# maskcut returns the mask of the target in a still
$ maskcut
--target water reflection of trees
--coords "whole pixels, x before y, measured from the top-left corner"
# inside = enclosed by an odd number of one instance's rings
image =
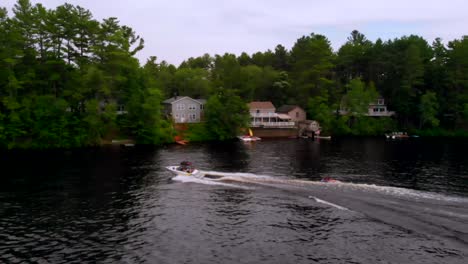
[[[329,154],[329,171],[334,174],[343,176],[343,180],[358,183],[368,183],[386,186],[392,186],[423,190],[442,192],[455,192],[462,193],[460,186],[466,186],[461,179],[467,170],[461,165],[466,164],[465,141],[455,141],[431,139],[384,140],[377,138],[349,138],[335,141],[336,152]]]
[[[294,163],[293,167],[296,172],[305,173],[307,178],[314,179],[320,179],[319,173],[323,171],[324,167],[321,155],[321,151],[323,147],[320,141],[313,141],[309,139],[300,139],[294,146],[293,154],[295,155]]]
[[[241,172],[245,171],[248,166],[250,162],[250,155],[246,149],[246,146],[239,142],[215,142],[204,145],[204,148],[208,162],[210,165],[210,170],[222,171],[233,172]]]

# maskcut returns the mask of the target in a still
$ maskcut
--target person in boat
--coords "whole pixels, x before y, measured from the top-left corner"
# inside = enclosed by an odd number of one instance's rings
[[[189,173],[192,173],[193,172],[192,163],[188,161],[183,161],[179,164],[181,165],[177,168],[177,170]]]
[[[327,177],[329,176],[322,178],[321,182],[328,182],[326,183],[331,182],[339,182],[339,181],[334,179],[331,177]]]

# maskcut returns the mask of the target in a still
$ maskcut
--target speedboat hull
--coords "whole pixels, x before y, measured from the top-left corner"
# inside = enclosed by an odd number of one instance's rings
[[[385,134],[385,135],[387,139],[405,139],[410,137],[404,132],[391,132],[393,133]]]
[[[181,176],[189,176],[200,177],[201,175],[200,171],[196,169],[195,169],[191,172],[189,172],[178,170],[179,166],[170,166],[166,167],[166,169],[172,172],[176,175]]]
[[[261,140],[261,138],[253,136],[239,136],[238,138],[242,141],[246,142],[257,141]]]

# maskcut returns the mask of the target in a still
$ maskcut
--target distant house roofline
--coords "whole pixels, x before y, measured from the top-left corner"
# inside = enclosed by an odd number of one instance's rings
[[[178,96],[174,97],[164,100],[163,103],[168,104],[172,104],[177,102],[183,99],[189,99],[196,102],[200,104],[204,104],[206,103],[206,99],[195,99],[188,96]]]
[[[249,103],[249,109],[276,109],[274,105],[273,105],[271,101],[253,101]]]
[[[276,110],[276,112],[281,113],[288,113],[293,110],[297,108],[301,109],[302,110],[303,110],[300,106],[296,105],[284,105],[280,107]]]

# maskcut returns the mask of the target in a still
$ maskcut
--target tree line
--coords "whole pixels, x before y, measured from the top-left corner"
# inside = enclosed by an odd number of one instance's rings
[[[290,50],[281,45],[265,52],[215,55],[207,54],[185,60],[177,67],[151,56],[143,66],[134,56],[144,48],[144,40],[129,27],[122,24],[114,16],[100,21],[93,18],[92,13],[83,7],[67,4],[49,10],[40,4],[32,5],[29,0],[18,0],[9,15],[6,8],[0,8],[0,147],[16,148],[76,147],[100,144],[103,139],[130,137],[144,144],[161,144],[173,141],[172,121],[162,116],[161,103],[164,99],[177,95],[208,99],[206,110],[206,121],[201,128],[196,128],[198,137],[206,139],[228,139],[239,133],[239,128],[248,126],[248,110],[244,103],[255,100],[270,100],[278,107],[284,104],[296,104],[307,110],[309,119],[318,120],[326,131],[336,134],[368,135],[381,133],[386,130],[400,129],[424,131],[466,131],[468,120],[468,37],[452,40],[446,46],[440,38],[429,44],[424,38],[413,35],[384,41],[380,39],[373,42],[356,30],[351,33],[346,43],[335,52],[326,36],[313,34],[299,38]],[[389,109],[396,111],[397,116],[393,118],[371,118],[364,115],[368,104],[380,96],[384,97]],[[346,115],[338,114],[341,108],[350,109]],[[125,110],[125,114],[118,115],[116,110]]]

